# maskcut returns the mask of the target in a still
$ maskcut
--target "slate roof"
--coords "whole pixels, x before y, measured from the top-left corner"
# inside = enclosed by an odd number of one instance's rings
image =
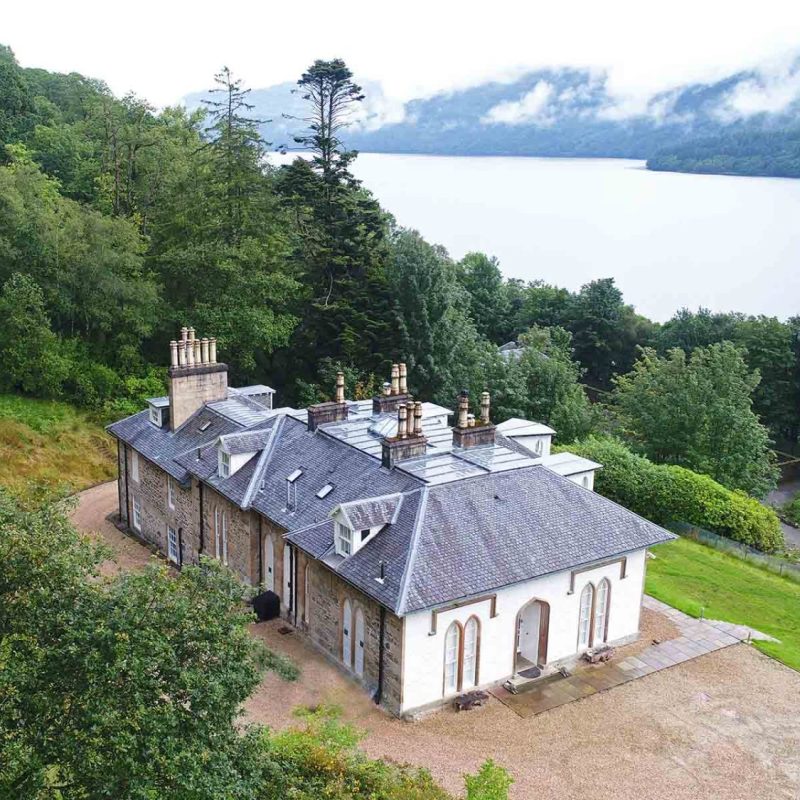
[[[244,509],[252,508],[288,531],[287,539],[399,615],[498,589],[503,586],[643,548],[673,538],[671,534],[631,512],[551,471],[538,460],[523,457],[515,443],[498,433],[497,445],[453,452],[452,448],[405,462],[390,471],[383,468],[378,458],[342,433],[342,423],[310,433],[305,422],[293,414],[271,412],[250,397],[234,390],[227,400],[206,405],[174,432],[151,424],[147,410],[109,426],[110,432],[183,483],[194,475]],[[384,526],[352,556],[345,558],[334,554],[332,512],[339,507],[356,530]],[[217,475],[217,444],[220,436],[233,453],[254,452],[253,457],[229,478]],[[286,478],[299,471],[299,476],[292,482],[291,505]],[[335,487],[322,498],[316,495],[329,483]],[[358,407],[356,425],[364,427],[363,415]],[[384,579],[378,581],[383,563]]]
[[[426,487],[404,495],[397,518],[348,559],[333,554],[333,521],[327,521],[287,534],[287,538],[399,615],[485,593],[512,584],[643,548],[675,537],[670,533],[609,500],[539,466]],[[383,585],[377,583],[381,559],[388,577]],[[402,572],[404,578],[398,582],[395,577]]]

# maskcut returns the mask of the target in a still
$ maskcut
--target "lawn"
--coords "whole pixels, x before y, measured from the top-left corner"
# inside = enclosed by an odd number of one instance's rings
[[[653,548],[656,558],[648,562],[646,592],[652,596],[695,617],[702,616],[751,626],[780,640],[780,644],[769,642],[755,642],[757,648],[800,671],[800,584],[748,564],[734,557],[688,539],[682,538]]]
[[[29,497],[52,491],[63,495],[111,479],[115,474],[115,449],[113,441],[98,423],[68,404],[0,394],[0,484],[21,497]]]

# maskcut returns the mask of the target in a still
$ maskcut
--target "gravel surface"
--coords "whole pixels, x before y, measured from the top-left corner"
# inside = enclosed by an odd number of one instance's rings
[[[116,481],[110,481],[85,490],[77,495],[78,505],[70,515],[73,524],[91,538],[107,546],[114,554],[112,559],[103,563],[100,570],[102,575],[112,575],[120,571],[140,569],[155,559],[150,550],[132,538],[119,531],[106,517],[118,510],[118,493]]]
[[[507,767],[516,780],[510,796],[515,800],[597,797],[651,800],[796,800],[800,795],[800,674],[774,661],[745,644],[733,646],[528,719],[522,719],[492,697],[485,707],[458,714],[446,709],[413,723],[399,721],[382,712],[342,672],[293,634],[279,635],[280,620],[251,626],[254,635],[293,658],[303,671],[300,680],[292,685],[269,673],[245,706],[245,718],[280,728],[293,723],[292,708],[329,702],[342,707],[344,717],[366,732],[362,747],[371,756],[427,767],[449,790],[463,792],[463,773],[475,771],[489,756]],[[141,567],[152,558],[147,549],[122,534],[105,519],[117,504],[115,482],[82,492],[73,522],[111,546],[117,554],[116,563],[105,566],[109,570]],[[647,616],[643,623],[651,638],[670,639],[668,622]]]

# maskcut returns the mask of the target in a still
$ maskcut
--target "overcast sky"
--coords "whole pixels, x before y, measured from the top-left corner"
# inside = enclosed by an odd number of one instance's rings
[[[5,3],[0,24],[0,42],[10,45],[23,65],[58,71],[76,71],[105,80],[118,95],[131,90],[160,106],[176,102],[185,94],[209,87],[214,72],[225,63],[254,88],[295,79],[314,58],[343,57],[360,79],[380,81],[389,97],[400,100],[497,78],[510,78],[531,67],[565,65],[609,70],[611,90],[621,95],[641,95],[691,80],[707,80],[767,62],[777,72],[784,70],[790,54],[800,50],[800,2],[796,0],[677,0],[656,3],[651,0],[487,2],[431,0],[305,2],[296,4],[271,2],[141,0],[132,4],[75,0],[39,0],[27,3]]]

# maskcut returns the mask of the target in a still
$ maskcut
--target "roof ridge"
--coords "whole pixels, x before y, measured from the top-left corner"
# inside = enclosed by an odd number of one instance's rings
[[[285,415],[279,415],[271,429],[269,438],[263,449],[255,468],[249,484],[242,499],[241,506],[242,510],[248,510],[256,490],[257,485],[261,482],[263,474],[269,462],[274,451],[275,444],[286,417]]]
[[[419,507],[418,507],[405,568],[401,579],[396,610],[398,614],[402,614],[406,605],[407,598],[411,576],[416,558],[419,537],[427,506],[428,496],[430,488],[426,485],[419,489],[421,494]]]

